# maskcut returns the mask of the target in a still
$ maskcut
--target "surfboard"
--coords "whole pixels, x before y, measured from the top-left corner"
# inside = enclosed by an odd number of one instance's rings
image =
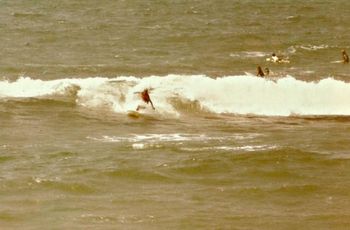
[[[279,58],[280,59],[266,58],[267,63],[268,62],[279,63],[289,63],[291,62],[287,59]]]
[[[128,110],[127,112],[127,116],[130,118],[135,119],[152,120],[159,120],[160,118],[158,113],[146,111],[141,111],[141,112],[134,110]]]
[[[330,62],[331,63],[343,63],[343,60],[338,60]]]
[[[128,110],[127,113],[128,116],[132,118],[139,118],[142,114],[136,111],[132,110]]]

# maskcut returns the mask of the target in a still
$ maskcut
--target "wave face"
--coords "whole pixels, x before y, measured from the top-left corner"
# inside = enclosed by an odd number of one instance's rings
[[[156,113],[178,116],[183,113],[197,113],[201,112],[238,114],[243,115],[248,114],[272,116],[307,115],[350,115],[350,83],[348,83],[330,78],[324,79],[318,82],[304,82],[289,76],[274,81],[249,75],[220,77],[216,79],[201,75],[169,75],[165,76],[153,76],[141,78],[129,77],[104,78],[100,77],[77,79],[63,79],[47,81],[32,79],[28,77],[22,77],[13,82],[6,81],[0,81],[0,98],[4,101],[9,99],[34,98],[59,98],[66,97],[73,98],[78,105],[90,108],[99,108],[103,107],[117,113],[125,113],[136,108],[141,102],[138,93],[145,88],[152,88],[151,97],[156,108]],[[151,108],[145,110],[150,112]]]

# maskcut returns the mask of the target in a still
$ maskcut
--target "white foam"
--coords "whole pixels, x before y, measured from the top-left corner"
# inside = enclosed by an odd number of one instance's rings
[[[244,151],[249,152],[260,151],[276,149],[279,147],[275,145],[245,145],[243,146],[220,146],[200,147],[187,147],[181,148],[181,150],[190,152],[207,151],[213,150],[216,151]]]
[[[302,49],[309,51],[314,51],[324,49],[326,49],[330,47],[327,45],[300,45],[302,46],[297,46],[300,47]]]
[[[132,148],[137,150],[142,149],[146,148],[145,147],[145,144],[141,143],[134,143],[133,145],[132,143]]]
[[[245,58],[249,58],[264,57],[270,55],[270,53],[257,51],[246,51],[242,52],[232,53],[231,52],[230,57],[236,58],[235,57]]]
[[[209,141],[238,140],[251,139],[255,137],[255,134],[250,134],[243,136],[238,134],[234,135],[226,136],[208,136],[204,134],[196,134],[174,133],[167,134],[145,134],[141,135],[139,134],[123,136],[113,136],[91,137],[86,137],[95,141],[108,142],[145,142],[149,143],[156,142],[175,142],[196,141]]]
[[[324,79],[318,82],[306,82],[297,80],[290,76],[277,80],[276,82],[250,75],[234,76],[228,76],[214,79],[203,75],[169,75],[167,76],[153,76],[141,78],[130,77],[104,78],[99,77],[82,79],[63,79],[47,81],[39,80],[23,77],[14,82],[0,81],[0,98],[43,97],[47,95],[71,95],[72,88],[77,91],[75,95],[77,104],[85,107],[94,108],[104,106],[115,112],[122,113],[135,109],[141,102],[139,95],[134,93],[141,91],[145,88],[152,88],[151,97],[156,108],[155,113],[171,115],[178,115],[182,112],[173,105],[173,99],[182,101],[198,103],[202,109],[215,113],[251,114],[262,115],[287,116],[292,114],[305,115],[350,115],[350,84],[331,78]]]

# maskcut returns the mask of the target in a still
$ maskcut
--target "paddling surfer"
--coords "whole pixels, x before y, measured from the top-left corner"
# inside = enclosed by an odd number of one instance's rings
[[[150,98],[149,91],[148,89],[144,89],[140,94],[141,98],[146,104],[150,103],[153,109],[155,110],[155,108],[151,99]],[[137,111],[141,110],[139,109],[143,109],[146,107],[142,106],[139,105],[136,110]]]
[[[271,58],[272,62],[276,62],[277,63],[281,61],[281,58],[280,58],[274,53],[273,52]]]
[[[266,58],[266,61],[277,63],[288,63],[290,62],[288,57],[278,56],[274,53],[273,52],[270,58]]]

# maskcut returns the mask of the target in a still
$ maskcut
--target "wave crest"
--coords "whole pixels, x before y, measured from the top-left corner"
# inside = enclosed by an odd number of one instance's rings
[[[91,108],[106,107],[113,112],[124,113],[135,108],[142,103],[137,93],[146,88],[152,88],[151,97],[155,105],[157,113],[177,115],[185,113],[213,113],[250,114],[272,116],[307,115],[350,115],[350,84],[331,78],[324,79],[318,82],[305,82],[289,76],[274,81],[249,75],[233,76],[228,76],[214,79],[203,75],[169,75],[167,76],[153,76],[141,78],[129,77],[105,78],[99,77],[80,79],[62,79],[46,81],[23,77],[13,82],[6,81],[0,81],[0,98],[6,99],[17,98],[41,98],[64,97],[74,98],[76,104]]]

